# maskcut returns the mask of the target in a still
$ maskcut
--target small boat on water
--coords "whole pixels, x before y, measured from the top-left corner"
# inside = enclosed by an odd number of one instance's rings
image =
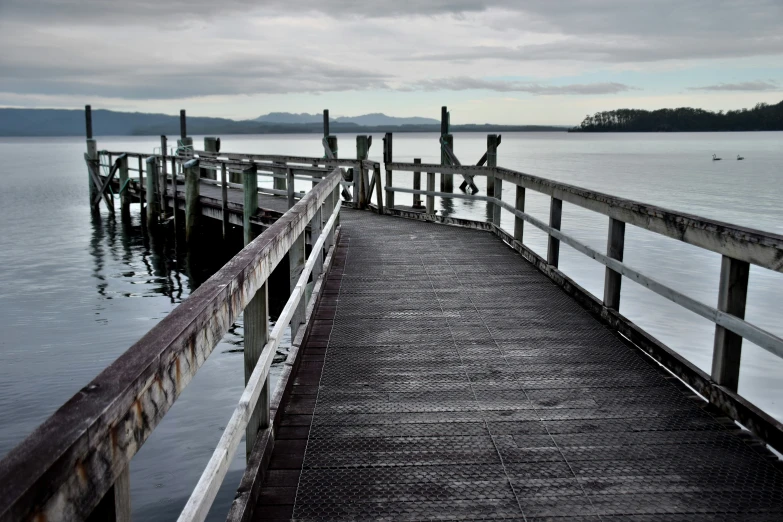
[[[719,161],[723,159],[716,156],[718,155],[714,154],[713,154],[712,161]]]
[[[737,155],[737,160],[744,160],[745,158],[743,156],[739,155]]]

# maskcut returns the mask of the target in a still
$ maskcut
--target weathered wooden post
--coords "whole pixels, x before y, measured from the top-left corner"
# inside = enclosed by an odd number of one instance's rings
[[[242,172],[243,180],[244,205],[243,208],[243,225],[244,229],[243,234],[245,245],[249,244],[256,236],[251,221],[256,215],[258,208],[258,181],[257,166],[254,164]]]
[[[196,159],[192,159],[183,164],[183,168],[185,179],[185,236],[187,244],[192,244],[195,238],[196,228],[200,211],[200,192],[199,161]]]
[[[497,151],[499,140],[498,135],[490,134],[492,135],[487,135],[487,157],[486,166],[492,168],[497,167]],[[501,226],[501,206],[498,204],[493,204],[492,213],[492,223],[499,227]],[[492,196],[493,197],[499,200],[502,198],[502,180],[498,179],[494,179],[494,188]]]
[[[252,373],[256,366],[269,337],[268,292],[268,283],[265,282],[246,306],[243,314],[244,332],[244,362],[245,384],[247,384]],[[243,224],[244,228],[244,244],[247,245],[255,239],[256,233],[251,222],[258,210],[258,179],[257,166],[253,165],[242,173],[244,193]],[[259,430],[268,428],[270,421],[270,381],[268,376],[262,390],[256,409],[251,415],[246,431],[246,454],[249,459]],[[220,174],[225,180],[225,164]]]
[[[623,261],[624,247],[625,222],[609,217],[609,229],[607,243],[607,256],[621,262]],[[622,279],[622,275],[606,266],[605,275],[604,297],[603,301],[604,307],[619,311]]]
[[[160,198],[160,204],[161,214],[165,217],[168,211],[168,200],[167,195],[168,190],[167,159],[167,138],[164,134],[160,136],[161,148],[160,159],[158,171],[158,191]]]
[[[186,120],[186,112],[184,109],[180,111],[180,138],[178,144],[178,150],[188,151],[184,153],[180,152],[179,155],[188,155],[192,153],[193,149],[193,142],[192,138],[187,137]]]
[[[434,215],[435,213],[434,205],[435,197],[434,195],[426,195],[426,214]],[[434,192],[435,190],[435,172],[426,172],[427,182],[427,191]]]
[[[301,235],[295,241],[288,253],[289,259],[289,268],[290,284],[289,289],[292,294],[295,289],[298,281],[304,269],[306,259],[305,232],[303,231]],[[305,321],[305,299],[301,299],[292,317],[290,325],[291,329],[291,339],[294,340],[300,327]]]
[[[421,190],[421,171],[413,171],[413,190]],[[413,202],[412,209],[423,209],[421,194],[413,194]],[[414,158],[414,164],[421,164],[421,158]]]
[[[376,194],[377,206],[379,215],[383,215],[385,212],[384,210],[383,193],[381,178],[380,174],[381,170],[379,163],[373,163],[373,177]]]
[[[159,201],[157,193],[157,157],[151,156],[146,159],[147,169],[146,187],[147,219],[147,224],[150,229],[154,229],[157,225],[158,221],[159,207]]]
[[[141,155],[139,155],[138,160],[138,167],[139,179],[138,183],[139,193],[140,209],[140,213],[142,217],[142,223],[144,223],[146,218],[145,209],[145,201],[146,195],[142,188],[145,187],[144,182],[144,174],[143,165],[144,163]]]
[[[330,134],[329,114],[329,110],[323,110],[324,126],[324,136],[327,140],[329,148],[336,159],[338,156],[338,148],[337,137]]]
[[[130,196],[129,192],[130,188],[128,169],[128,156],[126,155],[118,159],[120,160],[119,168],[119,179],[121,208],[121,216],[123,220],[128,220],[130,217]]]
[[[294,173],[292,168],[288,167],[286,170],[286,184],[288,204],[289,209],[293,207],[296,203],[295,196],[295,182]]]
[[[277,168],[273,168],[273,174],[283,177],[273,177],[273,188],[277,190],[286,190],[287,182],[285,175],[286,175],[286,164],[282,162],[272,162]]]
[[[385,187],[386,201],[385,205],[386,209],[391,210],[395,207],[394,192],[391,188],[393,187],[393,172],[387,165],[393,161],[393,133],[386,133],[384,139],[384,154],[383,154],[385,166]]]
[[[717,309],[744,320],[749,277],[749,262],[741,261],[722,255],[718,303]],[[716,383],[725,387],[734,392],[738,390],[742,344],[743,338],[739,335],[716,324],[712,370],[712,378]]]
[[[562,200],[552,197],[550,207],[550,213],[549,226],[554,229],[559,230],[561,226]],[[558,267],[559,259],[559,252],[560,240],[549,234],[548,240],[547,263],[554,267]]]
[[[85,105],[85,112],[86,134],[86,142],[87,156],[89,160],[94,161],[98,160],[97,143],[93,138],[92,118],[90,105]],[[91,174],[89,165],[88,167],[88,183],[89,203],[93,213],[98,213],[98,207],[93,205],[93,203],[100,187],[96,187]]]
[[[228,198],[227,193],[228,188],[227,183],[227,168],[225,164],[221,164],[221,208],[222,214],[221,218],[222,222],[222,232],[224,241],[227,237],[229,223],[229,219],[227,203]]]
[[[110,488],[90,514],[88,522],[96,521],[119,522],[131,522],[130,469],[129,463],[119,474]]]
[[[446,106],[443,105],[441,115],[441,140],[447,144],[453,152],[454,149],[453,142],[453,136],[449,133],[450,115]],[[453,192],[453,175],[441,173],[440,188],[440,192]],[[447,165],[450,163],[448,156],[441,144],[441,165]]]
[[[358,191],[358,198],[355,198],[359,209],[365,209],[371,196],[371,195],[367,193],[368,188],[365,184],[364,166],[361,162],[368,158],[369,146],[369,136],[365,135],[357,135],[356,138],[357,159],[359,163],[359,168],[358,172],[354,172],[355,197]]]
[[[521,244],[523,244],[524,227],[524,219],[518,216],[515,216],[514,229],[514,239]],[[521,212],[525,212],[525,199],[526,193],[524,187],[517,185],[516,188],[516,194],[515,209]]]
[[[219,151],[219,138],[213,137],[204,137],[204,151],[210,153],[217,154]],[[202,168],[200,174],[202,178],[217,180],[217,171],[213,169],[208,169]]]

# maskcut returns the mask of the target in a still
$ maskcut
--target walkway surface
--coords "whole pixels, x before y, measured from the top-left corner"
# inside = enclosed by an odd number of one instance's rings
[[[333,266],[284,416],[257,512],[258,519],[335,520],[597,520],[665,521],[674,520],[783,520],[783,473],[769,453],[755,439],[718,414],[639,351],[623,343],[522,258],[489,233],[343,210],[341,239]]]

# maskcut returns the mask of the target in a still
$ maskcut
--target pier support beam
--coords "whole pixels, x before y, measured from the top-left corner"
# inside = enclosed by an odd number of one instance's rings
[[[200,212],[200,201],[199,203],[200,192],[199,169],[197,160],[190,160],[183,165],[183,169],[185,178],[185,233],[186,243],[191,244],[195,238],[196,228]]]
[[[446,106],[443,105],[441,115],[441,137],[453,152],[454,149],[453,142],[453,136],[449,133],[450,121],[450,115]],[[453,174],[445,174],[441,173],[440,186],[440,192],[453,192]],[[442,146],[441,147],[441,164],[446,165],[450,164],[449,159]]]
[[[499,138],[498,135],[491,134],[487,136],[487,156],[486,167],[497,167],[497,150],[499,142]],[[501,218],[501,206],[496,204],[492,204],[491,222],[500,228]],[[486,194],[500,200],[502,196],[502,179],[494,179],[494,184],[492,194]]]
[[[607,243],[607,256],[622,262],[624,249],[625,222],[609,217],[609,229]],[[605,276],[604,295],[603,303],[605,307],[619,311],[622,279],[622,275],[606,266]]]
[[[147,174],[146,181],[146,215],[148,228],[152,230],[155,229],[158,223],[159,205],[157,185],[158,178],[157,163],[157,159],[153,156],[147,158],[146,163],[146,170]]]
[[[737,260],[724,255],[722,259],[718,301],[717,309],[744,320],[749,276],[749,263]],[[712,369],[712,379],[718,384],[724,386],[735,393],[738,388],[743,337],[727,330],[721,326],[716,325]]]
[[[562,200],[552,197],[550,207],[550,215],[549,226],[559,231],[561,226],[562,204]],[[558,267],[559,261],[559,254],[560,240],[550,235],[548,238],[547,263],[553,267]]]

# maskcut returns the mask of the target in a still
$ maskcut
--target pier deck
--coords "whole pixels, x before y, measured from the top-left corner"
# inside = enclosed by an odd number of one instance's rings
[[[287,403],[264,487],[254,512],[255,520],[456,520],[489,519],[541,520],[564,516],[566,520],[620,520],[780,520],[783,516],[783,474],[768,450],[644,354],[611,332],[550,280],[492,234],[343,209],[340,242]]]

